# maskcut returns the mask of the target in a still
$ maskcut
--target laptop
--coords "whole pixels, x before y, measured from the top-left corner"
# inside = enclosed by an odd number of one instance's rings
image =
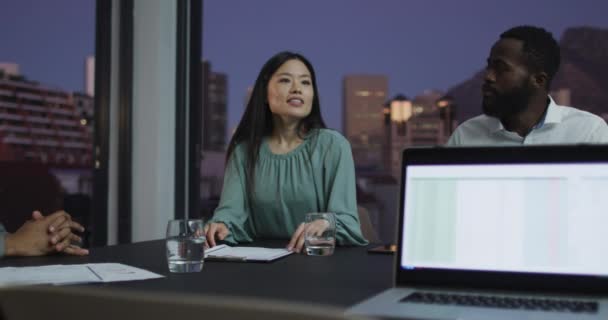
[[[398,240],[393,287],[350,308],[347,313],[411,319],[608,319],[608,146],[574,146],[505,147],[483,148],[412,148],[403,151]]]

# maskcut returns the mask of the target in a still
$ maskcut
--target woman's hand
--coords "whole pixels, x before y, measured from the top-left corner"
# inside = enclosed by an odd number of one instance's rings
[[[287,250],[294,251],[297,253],[300,253],[304,245],[305,239],[307,234],[310,235],[321,236],[325,230],[329,227],[329,222],[326,220],[321,219],[308,223],[301,223],[293,234],[291,239],[287,247]]]
[[[230,233],[228,227],[223,223],[210,223],[204,226],[204,232],[206,237],[206,241],[205,243],[207,247],[214,247],[216,244],[215,239],[224,240]]]

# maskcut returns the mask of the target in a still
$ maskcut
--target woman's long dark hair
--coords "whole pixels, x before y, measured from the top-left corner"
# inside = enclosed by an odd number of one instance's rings
[[[309,115],[300,121],[297,127],[297,131],[298,135],[306,134],[313,129],[324,128],[326,127],[321,115],[315,72],[310,62],[300,54],[286,51],[283,51],[270,58],[263,66],[257,78],[245,111],[233,136],[228,147],[226,159],[228,162],[238,144],[243,144],[246,149],[246,165],[245,170],[247,198],[251,206],[252,193],[254,193],[255,169],[259,154],[259,150],[264,138],[271,135],[273,131],[273,119],[271,111],[268,104],[268,84],[271,78],[282,65],[290,60],[298,60],[304,63],[310,73],[314,92],[311,111]]]

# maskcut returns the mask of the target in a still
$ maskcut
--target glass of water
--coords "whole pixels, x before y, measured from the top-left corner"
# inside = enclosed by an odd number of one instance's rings
[[[330,212],[321,212],[319,213],[307,213],[305,217],[305,222],[308,226],[305,232],[305,247],[307,255],[320,256],[327,256],[333,254],[335,246],[336,227],[335,214]]]
[[[178,220],[170,220],[167,225],[166,240],[167,256],[169,271],[175,273],[194,272],[198,272],[202,270],[204,261],[204,252],[205,238],[203,221],[200,219],[180,219]]]

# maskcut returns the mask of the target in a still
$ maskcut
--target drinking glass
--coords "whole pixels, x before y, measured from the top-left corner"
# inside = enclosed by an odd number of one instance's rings
[[[305,247],[307,255],[318,256],[328,256],[333,254],[335,246],[336,225],[335,214],[330,212],[314,212],[312,213],[307,213],[305,217],[305,223],[309,224],[305,232]]]
[[[168,221],[166,236],[167,259],[170,272],[178,273],[191,272],[198,272],[202,270],[204,261],[204,247],[206,239],[203,229],[204,225],[202,219],[179,219]]]

